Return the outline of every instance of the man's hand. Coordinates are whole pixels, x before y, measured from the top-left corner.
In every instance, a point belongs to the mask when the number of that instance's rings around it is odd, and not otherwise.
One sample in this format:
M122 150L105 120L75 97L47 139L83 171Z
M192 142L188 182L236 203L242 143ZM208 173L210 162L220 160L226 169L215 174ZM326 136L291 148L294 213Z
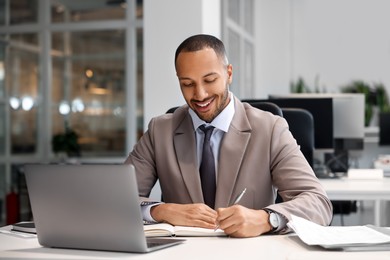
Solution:
M206 205L201 203L195 204L179 204L168 203L155 206L151 208L151 215L156 221L161 222L166 222L174 225L189 226L207 228L215 228L216 224L217 212Z
M272 228L268 221L268 213L263 210L257 210L249 209L239 205L235 205L227 208L219 208L217 211L218 215L217 220L219 223L219 227L228 235L234 237L251 237L258 236L262 234L266 233L272 230Z

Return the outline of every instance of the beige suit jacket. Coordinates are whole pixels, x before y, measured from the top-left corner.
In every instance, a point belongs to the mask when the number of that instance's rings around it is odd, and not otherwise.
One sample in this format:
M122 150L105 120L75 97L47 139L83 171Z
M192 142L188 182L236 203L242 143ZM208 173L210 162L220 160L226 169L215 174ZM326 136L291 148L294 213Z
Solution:
M234 98L235 106L235 113L228 131L222 139L218 161L218 172L215 208L226 207L231 204L239 193L246 187L247 191L239 203L253 209L261 209L266 207L282 214L290 220L290 213L299 216L323 225L329 225L332 215L332 206L324 190L301 152L284 119L253 107ZM128 157L126 162L134 165L136 170L139 192L141 197L148 197L155 182L159 179L164 200L168 203L204 203L196 155L196 139L191 118L188 112L188 106L184 105L176 110L173 114L166 114L152 119L149 124L148 129ZM285 202L274 204L277 189Z

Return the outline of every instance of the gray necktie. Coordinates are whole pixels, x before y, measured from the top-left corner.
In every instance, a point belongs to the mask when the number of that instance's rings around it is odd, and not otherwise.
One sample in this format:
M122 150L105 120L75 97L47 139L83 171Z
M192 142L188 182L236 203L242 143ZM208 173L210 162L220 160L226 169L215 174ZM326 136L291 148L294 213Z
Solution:
M215 200L216 185L215 170L215 166L214 157L210 143L210 138L214 128L213 126L205 127L205 125L202 125L199 127L205 134L203 146L202 158L199 171L200 171L201 184L204 200L209 207L214 208Z

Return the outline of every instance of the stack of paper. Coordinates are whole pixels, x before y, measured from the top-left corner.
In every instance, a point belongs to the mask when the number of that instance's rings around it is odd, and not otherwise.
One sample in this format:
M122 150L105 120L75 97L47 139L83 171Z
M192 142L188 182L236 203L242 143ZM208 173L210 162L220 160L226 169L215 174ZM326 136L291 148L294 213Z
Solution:
M291 220L288 224L289 227L295 231L295 232L302 241L308 245L317 245L327 249L350 251L384 250L390 250L390 229L377 227L369 225L365 226L327 226L325 227L299 217L293 215Z

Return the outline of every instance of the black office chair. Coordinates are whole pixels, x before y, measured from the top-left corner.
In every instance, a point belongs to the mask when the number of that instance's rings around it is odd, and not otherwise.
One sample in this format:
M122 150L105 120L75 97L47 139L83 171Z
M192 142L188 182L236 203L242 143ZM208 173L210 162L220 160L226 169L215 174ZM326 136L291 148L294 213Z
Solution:
M178 106L174 107L173 107L167 110L166 113L172 113L178 108L180 107Z
M246 101L242 101L248 103L252 106L259 109L273 113L274 115L278 115L282 117L283 117L283 114L281 108L275 104L271 102L262 101L256 100L250 100Z
M312 114L308 111L304 109L296 108L281 108L284 117L289 124L289 128L292 134L296 140L303 154L311 167L313 167L314 145L314 122Z

